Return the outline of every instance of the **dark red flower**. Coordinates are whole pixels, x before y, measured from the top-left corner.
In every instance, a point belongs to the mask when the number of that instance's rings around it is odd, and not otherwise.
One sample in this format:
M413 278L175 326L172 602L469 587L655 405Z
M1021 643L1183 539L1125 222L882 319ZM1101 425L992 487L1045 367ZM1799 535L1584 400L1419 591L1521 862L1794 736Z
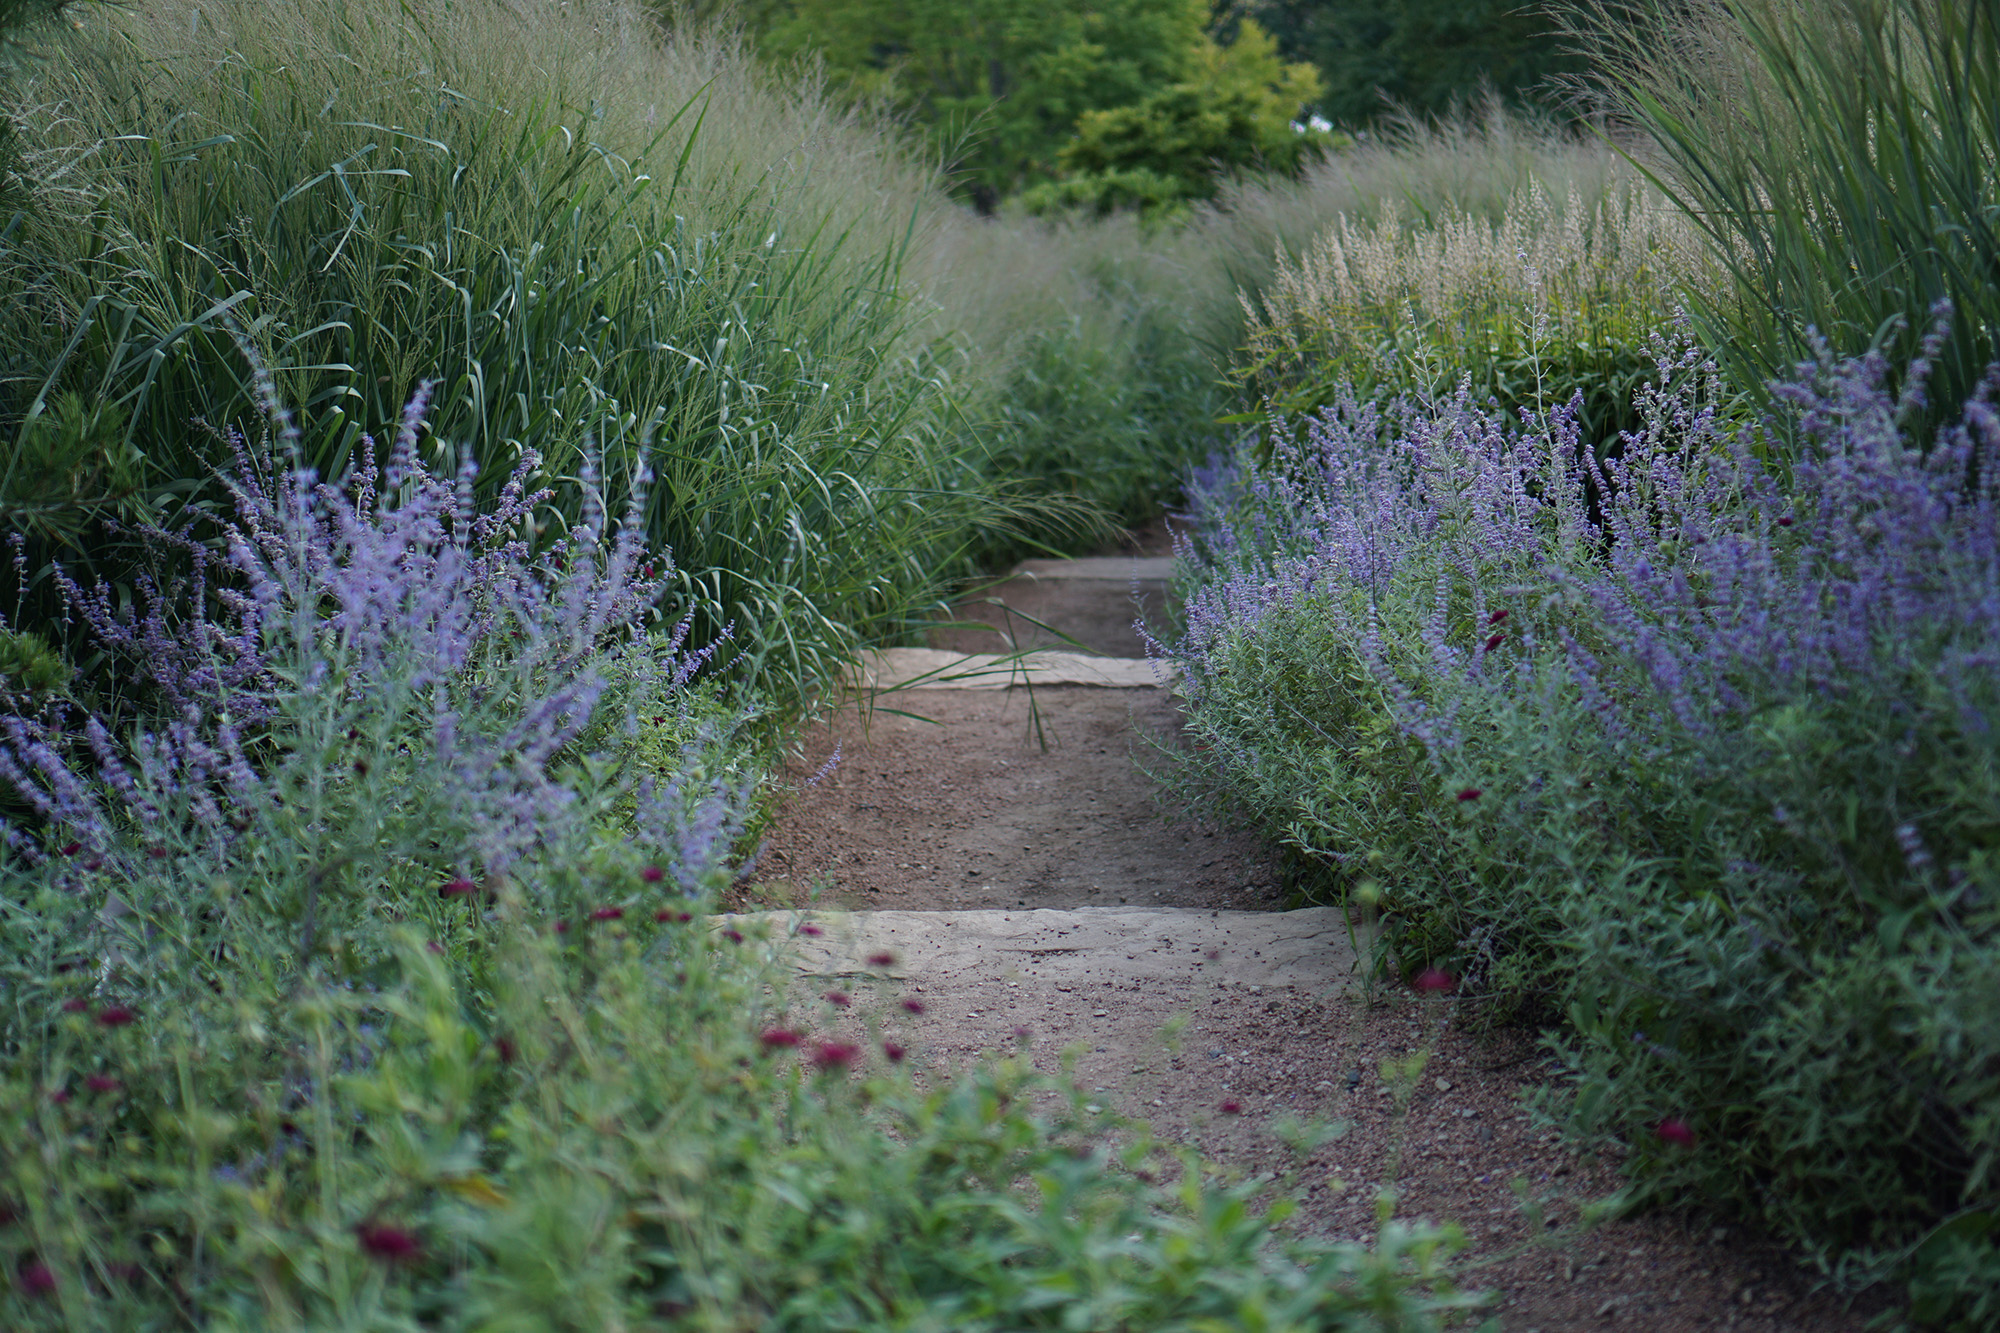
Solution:
M879 951L868 956L867 961L871 967L886 968L893 966L897 961L897 955L890 951Z
M1412 984L1417 990L1428 993L1439 993L1451 991L1456 984L1456 979L1449 973L1442 969L1432 966L1419 971L1412 979Z
M518 1057L518 1046L510 1037L500 1036L494 1039L494 1048L498 1059L504 1065L512 1065Z
M66 1088L54 1088L49 1091L48 1096L51 1103L58 1105L67 1104L71 1099L71 1093Z
M61 1006L61 1010L66 1013L78 1013L86 1011L89 1007L88 1001L80 997L73 997L64 1001Z
M25 1294L38 1298L45 1298L55 1293L57 1281L51 1269L44 1263L38 1260L28 1260L21 1265L18 1271L20 1286Z
M473 895L477 890L477 885L472 881L466 878L461 877L452 879L439 888L439 895L446 898Z
M901 1006L912 1015L922 1015L925 1011L925 1006L922 1001L912 998L906 998L901 1001Z
M812 1057L812 1063L820 1070L831 1072L843 1071L860 1059L862 1051L860 1046L850 1042L831 1040L818 1042Z
M82 843L73 841L63 846L60 850L60 855L67 857L72 857L82 850Z
M1223 1114L1232 1116L1240 1114L1242 1109L1241 1103L1234 1099L1226 1099L1220 1105L1220 1109Z
M641 870L640 876L643 881L650 884L660 882L665 878L664 871L656 865L648 865Z
M1794 519L1790 516L1781 516L1776 521L1778 526L1783 527L1789 527L1793 525Z
M906 1048L893 1040L883 1041L882 1049L887 1059L892 1063L900 1063L907 1053Z
M851 996L842 991L834 990L826 993L823 997L827 1002L839 1008L848 1008L851 1004Z
M372 1258L386 1262L403 1262L413 1260L421 1254L421 1245L416 1235L408 1229L388 1223L366 1222L356 1225L355 1232L362 1250Z
M734 928L724 930L723 937L733 943L739 944L744 942L744 937L742 933Z
M1662 1141L1683 1148L1691 1148L1697 1139L1691 1127L1685 1120L1678 1117L1667 1117L1658 1123L1654 1131Z
M691 922L693 913L683 910L677 913L676 920L681 923L686 923Z
M426 950L435 955L443 955L446 951L445 947L439 942L434 940L426 941Z
M1456 799L1461 802L1467 802L1479 799L1483 793L1482 789L1469 787L1459 791L1456 795Z
M801 1034L788 1028L772 1027L760 1034L760 1043L768 1050L796 1048L802 1041Z
M1499 609L1491 613L1486 620L1490 626L1496 626L1506 621L1510 615L1510 611L1506 609Z
M138 1013L130 1007L120 1004L113 1004L100 1009L95 1016L97 1024L109 1028L121 1027L137 1022Z
M1497 648L1505 639L1505 632L1496 632L1488 637L1485 642L1485 650L1489 652Z
M594 922L621 919L624 914L622 908L617 906L606 906L593 910L590 914L589 919Z
M653 914L655 922L669 923L678 920L677 913L671 909L660 909Z
M94 1093L103 1094L117 1091L121 1085L115 1078L99 1073L90 1073L84 1080L87 1088Z
M800 927L800 934L810 937L821 937L824 933L822 928L813 924L807 923Z
M147 855L153 859L159 860L166 859L169 855L168 851L164 846L152 846L147 849Z
M559 935L568 933L569 927L569 922L559 920L554 922L552 928L553 932Z

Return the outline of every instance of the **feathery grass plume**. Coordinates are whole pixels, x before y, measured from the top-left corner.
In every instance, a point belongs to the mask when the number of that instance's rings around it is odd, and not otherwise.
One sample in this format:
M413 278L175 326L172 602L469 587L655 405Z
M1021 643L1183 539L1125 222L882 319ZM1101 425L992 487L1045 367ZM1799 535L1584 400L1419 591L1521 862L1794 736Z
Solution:
M1236 374L1250 392L1277 412L1306 414L1325 404L1343 379L1371 395L1446 397L1464 376L1480 400L1492 399L1510 422L1526 411L1544 415L1582 390L1581 429L1592 444L1608 443L1640 424L1634 400L1654 364L1647 344L1652 332L1682 301L1685 288L1706 278L1698 238L1692 226L1660 196L1634 181L1589 204L1574 189L1558 207L1537 182L1511 200L1498 222L1447 210L1412 228L1392 201L1372 222L1341 216L1296 260L1280 252L1272 280L1256 295L1242 298L1249 329Z

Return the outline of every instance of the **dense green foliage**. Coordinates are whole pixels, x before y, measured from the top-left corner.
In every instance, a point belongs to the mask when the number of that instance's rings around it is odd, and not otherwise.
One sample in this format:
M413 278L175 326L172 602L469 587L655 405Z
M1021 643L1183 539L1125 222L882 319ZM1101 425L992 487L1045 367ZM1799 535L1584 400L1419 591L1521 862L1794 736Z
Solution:
M1261 165L1295 171L1317 138L1295 134L1290 125L1318 90L1309 67L1282 62L1270 40L1250 24L1232 44L1220 47L1208 36L1202 0L1099 0L1054 4L999 0L944 6L887 0L788 0L754 14L759 49L775 60L811 54L856 96L879 99L928 130L964 192L984 211L1032 184L1038 209L1076 202L1104 212L1120 207L1153 207L1212 194L1217 170Z
M1606 101L1658 145L1658 178L1698 221L1736 282L1727 300L1704 299L1701 308L1708 336L1743 383L1757 382L1811 356L1811 329L1851 354L1880 344L1898 366L1912 357L1939 301L1950 301L1960 332L1934 369L1929 426L1941 425L1969 395L2000 350L2000 11L1984 0L1838 0L1828 5L1801 5L1787 0L1654 7L1669 40L1640 40L1644 27L1592 24L1593 41L1605 66L1632 73L1602 82Z

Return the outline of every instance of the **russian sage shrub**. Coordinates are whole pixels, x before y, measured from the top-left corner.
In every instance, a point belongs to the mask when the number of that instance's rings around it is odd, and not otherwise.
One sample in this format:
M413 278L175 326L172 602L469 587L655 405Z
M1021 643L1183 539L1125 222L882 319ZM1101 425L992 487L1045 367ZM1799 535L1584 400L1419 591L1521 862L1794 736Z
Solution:
M303 966L373 916L423 920L445 936L461 917L439 887L496 881L527 859L588 840L616 794L617 781L570 771L607 729L634 733L665 719L702 659L651 626L667 568L646 552L635 515L615 525L586 503L583 522L534 553L532 529L549 497L523 484L538 461L528 456L491 506L474 506L471 462L454 480L432 474L417 453L429 389L414 397L385 460L364 440L356 467L337 485L298 466L289 419L273 408L274 439L259 447L232 436L234 512L216 541L153 531L171 581L141 580L137 605L119 605L107 585L64 584L71 611L121 666L132 704L105 718L56 697L0 718L0 776L30 816L7 824L8 849L24 868L57 861L31 914L44 942L74 964L139 959L166 937L188 943L249 927L264 943L258 960L281 971ZM667 842L653 856L693 855L695 878L725 851L713 834L733 822L698 812L719 794L695 792L669 771L635 797L639 829ZM615 681L623 719L607 721ZM682 847L680 826L709 830Z
M2000 705L2000 424L1992 380L1935 441L1911 438L1926 413L1924 359L1890 393L1884 358L1819 359L1774 388L1786 414L1766 431L1726 429L1709 369L1696 352L1662 345L1639 432L1603 463L1577 448L1569 412L1504 431L1458 400L1439 409L1342 403L1262 465L1245 453L1196 480L1202 520L1184 552L1194 572L1184 639L1203 769L1337 886L1385 910L1384 947L1400 966L1446 965L1489 1004L1563 1018L1579 1123L1626 1138L1641 1178L1773 1226L1853 1281L1898 1267L1934 1310L1966 1320L2000 1268L1994 1241L2000 1112L2000 750L1992 726ZM1766 460L1781 434L1797 450L1782 467Z

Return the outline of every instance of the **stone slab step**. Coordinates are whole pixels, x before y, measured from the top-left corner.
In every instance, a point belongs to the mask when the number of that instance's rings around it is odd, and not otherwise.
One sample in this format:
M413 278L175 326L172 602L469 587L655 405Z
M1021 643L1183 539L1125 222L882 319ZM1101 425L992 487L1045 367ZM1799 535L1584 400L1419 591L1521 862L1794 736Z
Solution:
M1015 572L1015 576L1039 579L1106 580L1128 583L1135 578L1142 582L1165 582L1173 576L1174 557L1085 557L1072 559L1029 560L1022 563Z
M715 916L716 930L734 927L806 976L840 977L881 976L929 985L1016 976L1039 987L1083 984L1198 981L1238 986L1303 987L1325 995L1358 990L1364 974L1356 950L1365 956L1369 940L1336 906L1267 913L1202 908L1105 908L938 911L773 911ZM800 931L809 923L822 933L815 936Z
M1016 686L1082 685L1115 688L1169 688L1175 677L1169 665L1140 658L1097 657L1067 652L1037 651L1022 655L966 654L933 649L897 648L864 653L854 679L859 689L870 691L893 689L1004 689Z

